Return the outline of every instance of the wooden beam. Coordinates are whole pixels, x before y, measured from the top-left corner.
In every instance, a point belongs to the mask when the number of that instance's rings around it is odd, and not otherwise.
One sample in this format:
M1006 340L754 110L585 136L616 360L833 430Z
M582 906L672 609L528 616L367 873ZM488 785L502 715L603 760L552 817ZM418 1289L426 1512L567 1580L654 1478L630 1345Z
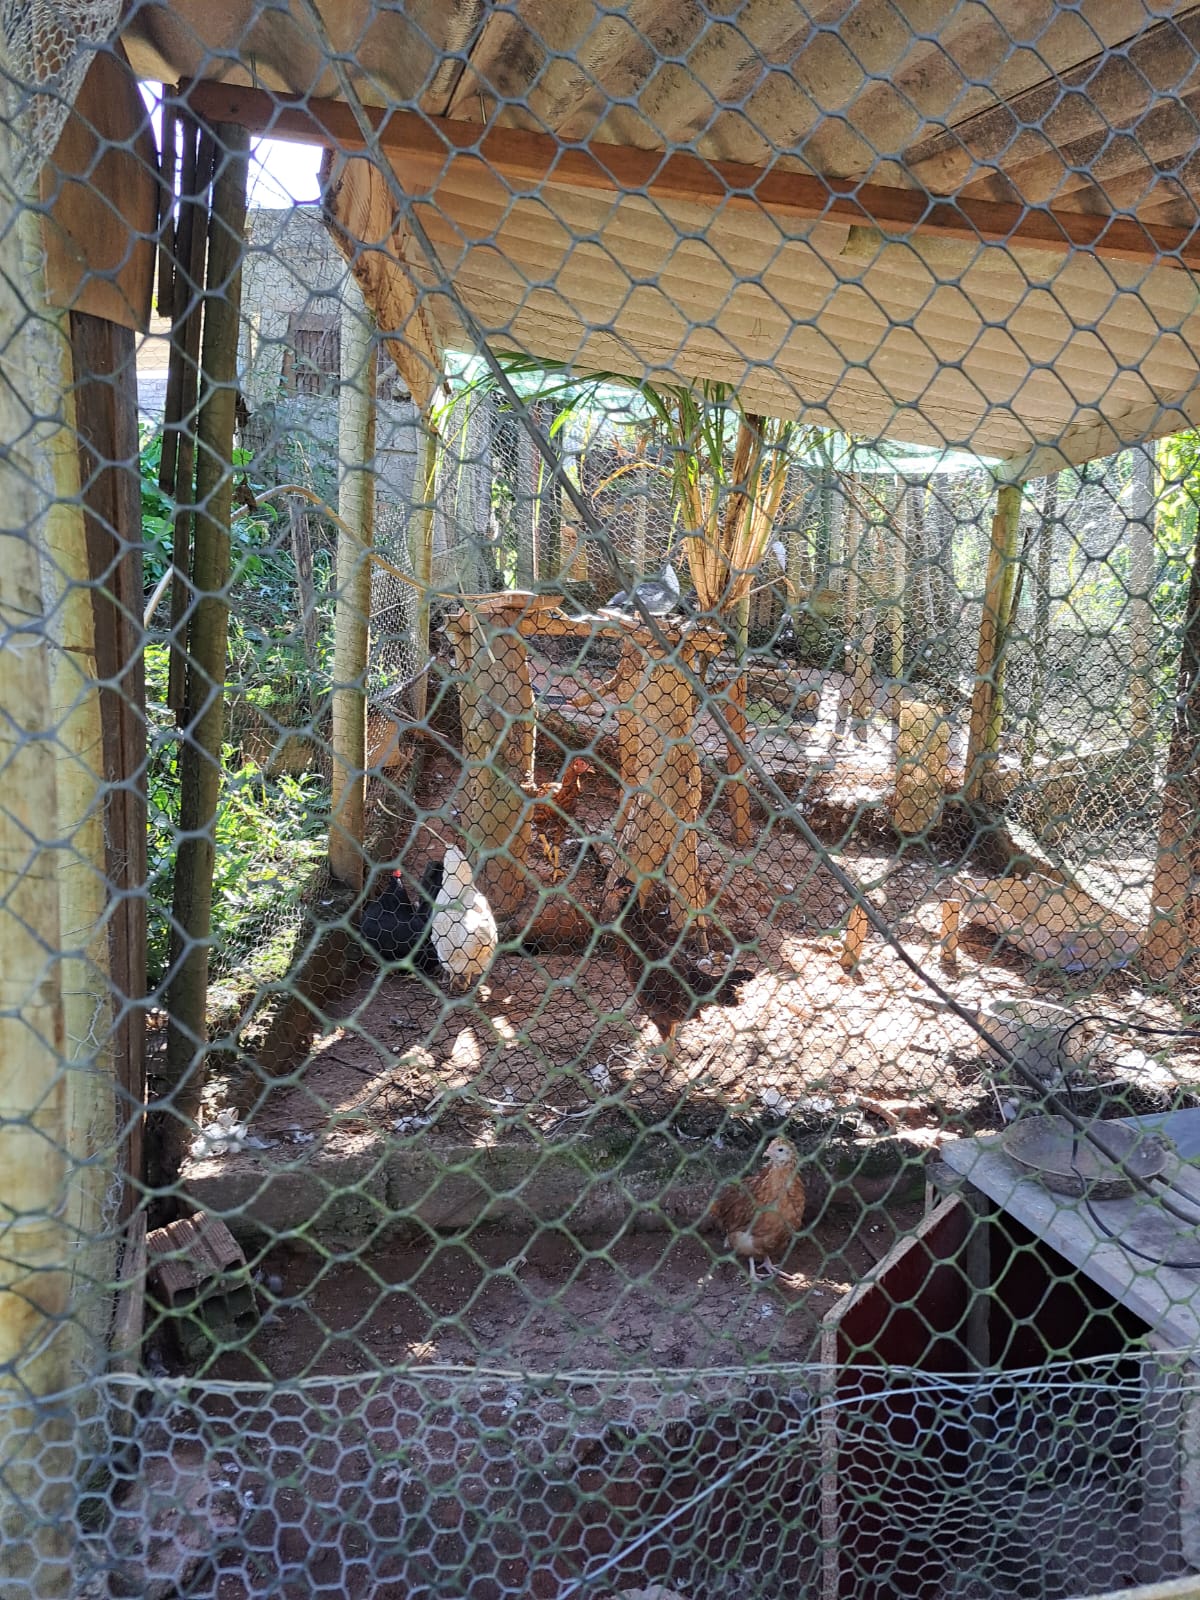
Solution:
M565 144L549 134L431 118L408 110L367 108L378 151L396 166L413 198L429 198L455 162L479 162L518 189L546 184L766 213L778 219L839 221L905 237L919 234L1067 253L1078 248L1102 258L1200 269L1200 229L1144 224L1129 216L1101 216L1005 202L937 197L923 191L705 159L684 150L667 153L603 144ZM369 148L352 109L341 101L293 97L201 79L181 87L180 96L196 115L211 121L241 124L251 132L355 153Z
M113 984L114 1046L124 1177L120 1217L125 1221L138 1203L142 1178L143 1107L145 1102L146 890L146 721L143 641L139 615L144 596L138 444L135 335L127 328L76 311L70 321L75 368L75 409L94 620L97 675L100 683L102 751L106 784L105 809L111 979Z
M341 307L341 354L343 375L339 413L339 515L344 525L338 533L333 655L330 816L328 846L330 871L344 887L360 892L365 874L366 707L371 599L371 568L369 556L375 538L376 494L377 349L373 319L356 289L351 289Z
M985 779L992 762L996 729L994 713L997 697L997 672L1015 579L1022 485L1006 484L999 488L992 528L965 764L964 792L967 800L985 799Z
M1200 426L1200 380L1187 391L1168 399L1161 399L1111 417L1102 417L1097 409L1089 408L1088 420L1069 427L1055 443L1036 445L1023 455L1008 458L996 470L996 479L1006 482L1025 482L1115 454L1121 450Z

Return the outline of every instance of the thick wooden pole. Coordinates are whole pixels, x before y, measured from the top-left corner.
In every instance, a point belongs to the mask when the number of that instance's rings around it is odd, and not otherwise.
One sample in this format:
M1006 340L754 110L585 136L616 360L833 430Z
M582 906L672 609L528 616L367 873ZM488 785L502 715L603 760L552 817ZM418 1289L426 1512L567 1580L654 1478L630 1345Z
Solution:
M1058 479L1056 473L1046 479L1032 578L1033 596L1033 656L1029 708L1022 741L1022 771L1026 776L1031 771L1036 751L1045 690L1050 633L1051 601L1050 589L1054 535L1057 512Z
M5 31L0 28L0 206L7 220L0 233L0 504L0 953L0 1594L55 1600L71 1592L72 1406L58 1398L74 1380L68 1331L70 1238L66 1210L67 1172L65 1046L61 964L52 957L61 949L56 765L49 638L39 558L48 508L41 445L37 373L54 362L47 350L49 325L27 275L38 253L37 223L16 186L27 152L21 144L20 75L7 58Z
M197 436L196 407L198 395L209 194L215 169L216 147L210 131L197 131L188 117L180 120L185 140L179 224L173 241L177 255L173 278L172 331L159 480L161 488L177 502L173 518L171 613L171 644L167 703L181 721L185 711L187 667L186 643L194 592L191 571Z
M219 152L213 198L204 304L200 404L197 427L196 505L192 582L197 597L189 634L187 688L180 752L180 840L175 869L172 931L166 1001L168 1021L164 1104L154 1119L148 1152L149 1181L161 1191L176 1184L186 1147L194 1132L203 1088L215 823L221 788L230 573L230 535L241 274L246 205L248 139L244 128L226 124L213 130Z
M461 822L475 849L474 878L501 922L515 914L528 893L528 880L522 869L528 850L529 808L522 788L533 781L535 749L534 703L526 647L517 626L523 607L519 601L507 607L499 596L497 602L448 617L445 629L455 651L466 778Z
M892 526L892 569L889 600L890 646L890 670L892 678L898 681L903 677L905 661L905 610L907 595L910 540L915 548L915 525L914 504L916 491L905 484L897 490L896 512Z
M134 332L78 312L70 318L75 372L75 401L93 610L106 795L104 813L110 966L115 1003L114 1048L125 1181L121 1206L122 1221L140 1200L145 1089L146 901L146 718L141 609L144 598Z
M1153 732L1153 690L1154 666L1152 598L1156 574L1154 524L1155 462L1153 446L1146 443L1133 451L1133 469L1129 489L1128 522L1129 561L1129 626L1131 661L1130 695L1132 737L1149 751Z
M423 667L429 657L430 596L433 574L434 509L438 450L438 436L426 417L422 418L419 444L413 479L412 504L408 533L410 563L415 579L421 587L416 599L413 626L414 647L418 664ZM414 721L424 721L428 707L428 671L422 670L413 685L412 704Z
M964 787L965 797L972 801L985 798L986 778L994 759L998 732L997 717L1000 709L997 676L1005 631L1015 587L1022 485L1008 484L999 487L993 521L971 709Z
M726 714L735 734L745 743L749 726L746 714L747 680L742 669L748 644L749 596L745 595L736 602L731 619L738 674L729 687ZM727 802L732 842L740 848L749 845L753 838L752 808L749 787L740 775L743 763L734 745L727 748L726 764Z
M54 647L51 676L52 714L57 762L57 823L62 846L58 869L62 944L58 952L63 1012L64 1129L69 1179L65 1218L72 1234L70 1315L73 1370L97 1378L106 1370L116 1261L114 1234L105 1210L116 1183L116 1089L113 1066L113 1001L106 914L108 898L103 806L104 754L95 629L75 411L75 374L66 316L47 319L47 363L39 369L38 413L47 421L42 443L53 499L46 518L43 581L49 629ZM81 1401L78 1413L94 1412L94 1396Z
M1198 530L1193 556L1178 676L1174 717L1165 779L1155 875L1151 898L1151 918L1143 953L1144 964L1153 977L1193 974L1200 956L1200 534Z
M344 377L340 392L339 435L339 515L352 533L339 529L333 661L331 812L329 834L330 871L346 888L359 891L364 882L365 771L366 765L366 685L368 661L371 584L369 553L374 543L375 504L376 346L373 326L356 285L349 285L343 305L341 355Z

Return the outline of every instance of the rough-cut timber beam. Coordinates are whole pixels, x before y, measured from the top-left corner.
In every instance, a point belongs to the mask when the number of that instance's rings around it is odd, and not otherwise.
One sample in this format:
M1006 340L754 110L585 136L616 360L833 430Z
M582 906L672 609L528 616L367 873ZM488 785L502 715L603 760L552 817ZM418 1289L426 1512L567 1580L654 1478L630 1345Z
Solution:
M1108 217L975 199L942 199L920 191L709 160L684 152L665 154L614 145L560 144L554 136L521 130L484 128L468 122L432 119L413 111L369 111L377 133L379 151L403 171L406 184L423 183L432 192L454 161L479 161L517 186L548 184L766 212L776 218L838 220L904 236L919 234L1065 252L1079 248L1102 258L1177 266L1200 271L1200 230L1144 224L1131 217ZM351 107L330 99L290 99L254 89L203 80L184 85L180 96L194 112L211 121L239 123L254 133L354 152L366 147Z

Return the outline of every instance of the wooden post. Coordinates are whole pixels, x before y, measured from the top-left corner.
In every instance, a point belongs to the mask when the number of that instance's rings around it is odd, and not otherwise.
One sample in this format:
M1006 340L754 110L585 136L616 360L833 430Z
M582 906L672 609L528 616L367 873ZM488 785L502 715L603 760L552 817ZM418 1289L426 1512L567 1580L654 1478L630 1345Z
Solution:
M851 908L839 960L844 971L850 973L856 970L860 964L867 934L870 926L865 908L856 902Z
M420 588L416 598L413 626L414 646L418 663L423 666L429 657L430 591L433 580L433 544L435 493L438 453L438 436L427 417L422 416L420 424L420 444L414 470L411 513L407 532L411 569ZM424 722L428 705L428 671L422 670L414 683L412 691L412 711L415 722Z
M939 959L942 968L948 972L953 973L957 971L957 964L961 903L958 899L948 899L941 904L941 933Z
M874 708L873 688L874 656L878 618L877 610L872 606L864 611L861 618L861 637L857 640L854 652L851 694L851 711L855 726L855 736L864 741Z
M375 503L376 347L373 325L357 286L348 284L342 311L341 357L345 376L340 391L339 434L339 515L346 526L338 531L333 661L331 810L329 832L329 862L332 875L347 888L359 891L364 881L364 855L366 740L366 692L371 594L370 552L374 541Z
M198 418L193 586L197 597L190 628L186 702L180 752L180 840L176 860L166 1005L168 1019L164 1101L148 1129L148 1179L160 1191L174 1186L197 1121L208 1042L206 1018L216 815L221 791L230 570L230 532L241 275L248 166L248 136L244 128L224 123L213 130L221 152L214 189L205 295L200 408ZM179 1198L173 1195L163 1209L175 1210Z
M895 800L893 814L894 825L901 835L910 837L922 834L937 820L944 802L949 740L949 725L942 708L913 699L901 701L898 721Z
M643 470L636 476L636 497L634 503L633 532L631 550L631 563L635 581L642 577L646 570L648 516L651 479Z
M617 837L617 860L610 878L622 870L637 876L660 878L669 892L671 913L678 926L687 910L698 911L707 901L699 866L696 826L701 802L701 773L694 740L695 694L676 661L656 656L645 636L627 639L615 689L618 711L621 780L625 796L613 829ZM708 639L688 641L695 649L716 653L721 637L714 629ZM695 657L688 655L689 665L695 670Z
M1144 964L1152 976L1165 978L1194 967L1200 951L1200 532L1198 528L1193 554L1178 674L1174 716L1164 786L1155 875L1151 896L1151 919L1143 951Z
M1029 708L1022 740L1022 772L1026 777L1030 773L1036 752L1045 685L1050 635L1051 598L1050 589L1054 533L1057 510L1058 475L1046 477L1033 576L1033 656Z
M897 514L894 519L892 545L893 558L890 579L890 676L898 682L903 676L905 661L905 613L909 542L914 532L913 501L913 489L906 487L897 495Z
M524 590L532 589L538 578L536 555L535 501L535 462L532 441L523 427L518 426L515 431L515 461L513 518L516 535L516 583L518 588Z
M296 497L289 497L287 504L291 548L296 572L297 603L300 615L306 667L308 674L311 704L317 669L318 621L316 610L311 536L306 505Z
M994 759L1002 709L996 682L1004 634L1015 586L1022 484L1005 484L999 488L993 521L971 709L963 794L970 802L986 798L986 779Z
M747 681L742 669L748 641L749 595L737 600L732 617L734 646L738 675L728 688L728 717L733 731L744 743L748 735L748 720L746 715ZM754 840L749 787L739 775L744 763L732 744L727 750L726 766L727 778L727 802L732 842L736 847L745 848Z
M173 277L172 330L159 481L162 488L177 501L173 521L170 658L167 703L182 723L186 698L188 618L193 604L192 559L197 428L196 407L198 397L209 195L215 169L216 147L210 131L198 131L186 113L179 120L185 141L179 223L174 240L176 259Z
M499 921L514 916L528 893L528 880L522 869L528 850L529 810L522 788L533 780L535 726L532 689L526 647L516 627L522 608L501 595L447 618L447 631L455 652L466 777L462 824L476 851L472 874Z
M9 61L6 31L0 27L0 189L9 204L0 236L0 351L4 352L5 380L0 386L0 498L6 533L0 571L0 761L5 793L0 814L0 1244L0 1594L57 1598L72 1593L73 1492L78 1466L72 1450L73 1404L64 1394L77 1380L68 1335L71 1237L67 1203L65 1039L61 964L52 956L61 949L57 781L49 640L39 559L46 505L38 396L38 368L55 364L47 358L48 326L27 269L39 252L36 213L12 199L27 152L21 145L20 70Z
M1129 628L1131 655L1130 699L1132 736L1150 755L1153 729L1154 630L1152 600L1156 571L1154 525L1155 458L1152 444L1145 444L1133 450L1133 469L1129 490L1128 520L1130 609Z
M80 451L100 705L104 774L108 788L104 814L110 969L117 1014L114 1020L115 1073L122 1092L118 1107L123 1151L118 1165L125 1176L120 1213L123 1222L138 1203L143 1175L142 1149L145 1090L146 901L146 724L143 637L138 614L144 598L134 332L80 312L70 318L75 372L76 426Z

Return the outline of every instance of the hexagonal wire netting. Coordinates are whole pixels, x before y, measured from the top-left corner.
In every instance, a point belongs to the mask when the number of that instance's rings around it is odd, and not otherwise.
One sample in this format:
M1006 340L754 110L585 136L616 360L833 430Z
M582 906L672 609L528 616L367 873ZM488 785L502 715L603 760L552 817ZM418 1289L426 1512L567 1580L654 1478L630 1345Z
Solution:
M1200 1570L1195 1392L1200 1331L1197 740L1200 733L1194 17L1188 8L932 5L660 4L179 3L6 8L0 38L0 461L6 545L0 575L0 1597L92 1596L753 1599L1087 1595Z

